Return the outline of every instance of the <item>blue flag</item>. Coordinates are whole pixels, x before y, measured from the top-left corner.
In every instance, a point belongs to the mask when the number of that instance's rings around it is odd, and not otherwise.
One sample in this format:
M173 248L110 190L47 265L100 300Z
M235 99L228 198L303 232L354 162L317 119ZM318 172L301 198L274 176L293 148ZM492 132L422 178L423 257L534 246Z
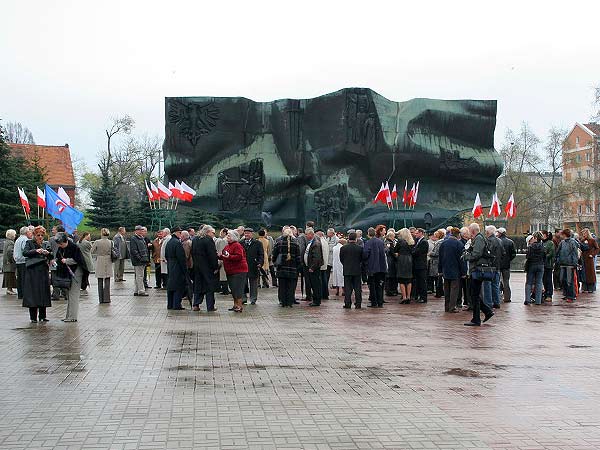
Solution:
M61 221L65 229L69 233L73 233L84 217L83 213L70 206L63 200L59 196L51 187L46 184L45 188L46 204L46 210L51 216Z

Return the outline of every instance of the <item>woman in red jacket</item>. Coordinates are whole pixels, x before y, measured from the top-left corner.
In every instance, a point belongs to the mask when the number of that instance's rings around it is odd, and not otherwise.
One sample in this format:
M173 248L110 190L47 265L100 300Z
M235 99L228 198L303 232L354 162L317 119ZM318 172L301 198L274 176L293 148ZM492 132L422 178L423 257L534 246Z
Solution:
M223 250L219 258L223 261L223 265L227 278L230 290L234 301L234 306L228 310L236 312L243 312L242 300L247 279L248 267L244 248L239 242L239 235L235 230L230 230L227 234L226 238L228 243Z

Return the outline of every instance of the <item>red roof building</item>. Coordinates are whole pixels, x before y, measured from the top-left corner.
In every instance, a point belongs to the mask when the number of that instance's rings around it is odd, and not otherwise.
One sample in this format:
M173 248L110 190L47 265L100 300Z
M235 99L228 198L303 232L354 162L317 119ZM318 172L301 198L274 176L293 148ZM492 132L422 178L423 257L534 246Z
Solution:
M76 184L69 147L67 143L63 146L52 146L29 144L20 144L8 143L14 156L21 157L27 162L33 163L37 158L39 166L43 169L47 183L55 190L62 186L71 199L71 204L74 205Z

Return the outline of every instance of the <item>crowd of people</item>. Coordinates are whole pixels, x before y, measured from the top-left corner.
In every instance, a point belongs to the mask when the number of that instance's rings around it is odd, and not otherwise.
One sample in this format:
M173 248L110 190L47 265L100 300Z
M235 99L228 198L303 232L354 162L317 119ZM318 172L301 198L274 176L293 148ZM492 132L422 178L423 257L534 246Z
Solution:
M15 230L7 230L3 256L3 287L8 295L16 295L29 310L31 322L47 322L46 308L63 297L67 302L65 322L77 322L80 296L87 295L90 274L94 273L97 280L99 304L111 303L111 278L117 283L124 282L125 260L130 260L134 274L134 296L148 296L150 268L154 269L154 288L166 291L168 310L183 310L186 298L194 311L199 311L204 301L208 312L216 311L215 294L230 295L234 301L230 311L241 313L247 303L256 306L261 288L277 287L280 307L292 307L305 300L310 307L318 307L332 295L343 297L345 309L361 309L363 305L363 285L368 285L367 307L380 308L396 297L400 304L427 303L429 293L444 300L445 313L472 311L472 317L466 326L478 326L492 318L494 310L511 301L512 293L510 284L511 264L516 255L515 243L506 236L506 230L489 225L482 230L476 222L462 228L450 227L438 230L429 236L420 228L387 229L385 225L369 228L365 238L360 230L351 229L342 234L331 228L324 230L316 228L314 222L307 222L305 228L283 226L280 237L274 238L263 229L257 231L243 225L235 229L221 229L219 233L210 225L201 225L199 229L164 228L150 239L146 228L138 224L128 240L125 228L120 227L111 240L109 230L103 227L100 238L92 243L90 233L68 235L61 226L53 227L48 240L44 227L22 227L17 238ZM574 302L580 292L594 292L596 285L596 258L599 248L594 235L586 228L579 237L568 228L557 233L537 232L527 237L525 299L525 305L551 303L555 290L561 289L566 302Z

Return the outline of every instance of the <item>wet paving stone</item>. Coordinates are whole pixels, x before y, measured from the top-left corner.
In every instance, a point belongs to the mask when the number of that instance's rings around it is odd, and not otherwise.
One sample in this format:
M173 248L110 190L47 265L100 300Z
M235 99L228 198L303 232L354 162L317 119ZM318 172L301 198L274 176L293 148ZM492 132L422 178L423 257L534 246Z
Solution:
M13 296L0 296L0 449L420 449L600 449L600 304L594 295L584 294L576 304L565 304L557 295L552 306L523 306L524 274L513 274L514 303L504 304L491 321L478 328L463 327L470 313L443 314L443 300L431 297L427 305L398 305L398 298L390 298L383 309L343 310L341 299L334 296L320 308L308 308L304 302L290 309L277 306L276 289L261 289L257 306L248 305L242 315L228 312L230 297L217 296L217 313L166 310L166 292L150 289L150 297L133 297L133 279L115 286L112 305L98 305L94 279L88 296L82 297L78 323L62 323L67 302L55 301L46 324L29 324L28 313Z

